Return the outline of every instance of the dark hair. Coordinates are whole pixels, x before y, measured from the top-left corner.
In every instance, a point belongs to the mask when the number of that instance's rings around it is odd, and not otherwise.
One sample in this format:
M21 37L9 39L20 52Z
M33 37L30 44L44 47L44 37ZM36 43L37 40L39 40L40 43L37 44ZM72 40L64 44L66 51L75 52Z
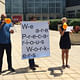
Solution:
M5 15L3 14L2 13L1 18L5 18Z
M5 16L3 13L1 16L1 21L4 20Z
M29 19L30 22L32 20L37 17L34 16L31 16Z

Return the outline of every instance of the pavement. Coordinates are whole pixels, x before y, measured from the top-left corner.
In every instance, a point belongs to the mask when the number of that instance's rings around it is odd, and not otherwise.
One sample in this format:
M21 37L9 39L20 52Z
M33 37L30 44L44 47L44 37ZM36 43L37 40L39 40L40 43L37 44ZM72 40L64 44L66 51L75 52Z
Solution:
M29 69L28 60L26 59L27 60L22 60L21 57L21 31L20 33L21 29L20 30L21 26L17 25L15 26L16 30L15 28L15 33L11 35L12 45L12 59L13 67L15 68L16 72L10 73L12 72L7 71L7 65L6 54L4 51L5 55L4 53L3 69L3 73L0 76L0 80L80 80L80 45L73 45L71 49L70 48L69 57L69 62L70 68L69 68L62 69L61 65L62 67L61 52L61 51L59 47L59 43L60 35L58 31L51 31L50 29L50 55L51 53L50 57L38 58L35 59L36 64L40 65L39 66L39 68L38 68L34 71L33 71Z

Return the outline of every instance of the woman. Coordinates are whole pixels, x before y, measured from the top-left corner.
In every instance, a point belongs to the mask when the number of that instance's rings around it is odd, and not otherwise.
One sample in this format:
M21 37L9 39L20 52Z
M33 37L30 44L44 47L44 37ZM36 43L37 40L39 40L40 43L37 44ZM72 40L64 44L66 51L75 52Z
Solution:
M70 68L70 66L68 64L69 49L71 48L71 43L69 35L69 32L64 31L67 30L63 28L63 24L66 23L67 23L67 18L65 17L61 19L62 23L62 25L59 30L60 32L61 37L60 40L60 47L62 50L62 67L65 68L65 67ZM64 63L64 59L66 59L66 66Z

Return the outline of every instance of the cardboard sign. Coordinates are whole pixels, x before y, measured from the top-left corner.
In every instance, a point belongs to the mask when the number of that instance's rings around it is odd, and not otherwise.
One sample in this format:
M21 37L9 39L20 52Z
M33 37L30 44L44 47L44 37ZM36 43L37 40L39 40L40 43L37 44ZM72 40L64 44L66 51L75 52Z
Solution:
M50 52L49 41L49 26L48 21L39 21L41 22L37 21L30 21L26 22L22 22L21 30L22 34L21 33L22 37L22 59L29 59L41 57L45 57L50 56Z

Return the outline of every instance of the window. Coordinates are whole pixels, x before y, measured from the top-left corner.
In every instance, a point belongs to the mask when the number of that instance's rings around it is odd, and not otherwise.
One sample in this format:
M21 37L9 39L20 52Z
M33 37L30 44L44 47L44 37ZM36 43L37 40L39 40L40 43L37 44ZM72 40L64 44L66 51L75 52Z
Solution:
M42 8L48 8L48 3L42 3Z
M60 13L61 8L60 10L60 8L56 8L56 13Z
M34 3L27 3L26 6L29 7L34 7Z
M35 3L38 3L36 2L40 3L42 1L40 0L35 0Z
M34 2L34 0L27 0L27 2Z
M27 13L34 13L34 8L28 8L27 11Z
M50 3L51 1L51 3L55 1L56 0L49 0Z
M48 13L48 8L42 8L42 13Z
M35 3L35 8L37 8L37 7L41 8L41 4L39 3Z
M49 3L49 7L55 7L55 3Z
M60 3L56 3L56 7L60 7Z
M41 8L35 8L35 13L41 13Z
M55 8L49 8L49 13L55 13Z

